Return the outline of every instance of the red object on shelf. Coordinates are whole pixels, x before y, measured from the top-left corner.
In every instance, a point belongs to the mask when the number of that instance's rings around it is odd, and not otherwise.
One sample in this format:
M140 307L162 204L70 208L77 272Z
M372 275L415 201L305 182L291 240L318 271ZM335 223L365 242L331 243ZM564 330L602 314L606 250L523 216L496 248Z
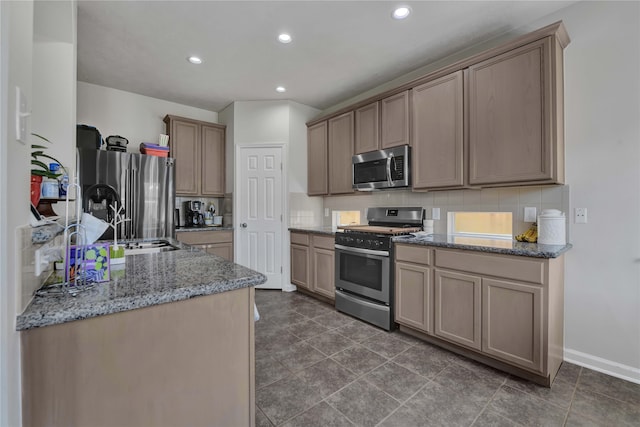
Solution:
M41 190L42 176L35 175L31 175L30 194L31 202L34 206L38 206L41 196Z
M152 149L147 148L145 149L141 149L141 153L143 154L161 157L168 157L170 151L166 150L162 150Z

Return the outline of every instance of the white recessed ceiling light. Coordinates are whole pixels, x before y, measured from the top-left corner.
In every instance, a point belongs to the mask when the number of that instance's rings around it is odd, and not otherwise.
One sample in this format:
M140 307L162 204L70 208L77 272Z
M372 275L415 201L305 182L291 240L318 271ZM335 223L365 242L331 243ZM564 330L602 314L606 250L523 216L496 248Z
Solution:
M395 9L392 15L394 19L401 20L407 18L411 12L410 8L406 6L402 6Z
M282 86L278 86L276 89L277 92L282 93L286 92L286 88Z
M200 64L202 63L202 59L196 56L190 56L189 58L188 56L188 61L193 64Z
M292 41L292 37L288 34L287 33L283 33L278 36L278 39L281 43L286 44L291 42Z

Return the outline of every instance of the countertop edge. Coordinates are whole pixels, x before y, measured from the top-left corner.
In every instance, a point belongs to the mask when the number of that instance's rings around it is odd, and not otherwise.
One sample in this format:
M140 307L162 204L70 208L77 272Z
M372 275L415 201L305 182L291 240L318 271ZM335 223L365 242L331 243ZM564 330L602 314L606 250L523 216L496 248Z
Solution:
M453 249L468 250L478 252L490 253L528 257L549 259L558 257L573 247L571 244L561 245L542 245L534 243L517 243L523 246L516 248L507 248L466 244L448 242L444 241L430 241L420 237L415 237L399 236L392 239L394 243L400 243L425 246L430 246L442 248ZM438 234L433 236L438 239Z
M261 272L254 275L237 279L225 279L181 289L179 291L151 293L122 298L118 300L110 301L108 307L98 308L94 307L76 308L55 312L53 316L44 316L38 317L21 314L17 316L16 331L22 331L96 317L128 311L136 309L185 300L196 297L216 294L254 286L265 283L268 279Z
M288 230L294 232L298 232L312 234L322 234L334 236L337 233L330 227L321 226L313 227L302 227L298 226L296 227L289 227Z

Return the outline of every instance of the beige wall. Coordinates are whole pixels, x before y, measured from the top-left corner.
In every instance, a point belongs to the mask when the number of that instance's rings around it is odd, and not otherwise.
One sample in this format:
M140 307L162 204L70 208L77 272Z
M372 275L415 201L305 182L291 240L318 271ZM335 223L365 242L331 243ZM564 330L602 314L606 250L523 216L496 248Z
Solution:
M128 151L139 153L139 146L141 142L157 143L159 134L165 133L165 125L163 121L165 115L170 114L209 122L218 123L218 113L119 90L77 81L77 123L90 125L96 127L100 132L103 138L113 135L121 135L129 140Z

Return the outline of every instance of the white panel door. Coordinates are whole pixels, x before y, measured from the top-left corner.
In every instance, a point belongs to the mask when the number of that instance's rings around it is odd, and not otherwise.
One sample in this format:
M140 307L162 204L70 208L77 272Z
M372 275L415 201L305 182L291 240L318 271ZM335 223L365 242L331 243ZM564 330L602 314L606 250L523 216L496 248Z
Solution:
M268 279L266 283L256 287L261 288L282 289L283 271L282 247L283 243L282 228L283 215L282 172L282 147L268 147L252 146L240 148L240 177L238 189L239 207L238 217L239 235L240 239L238 248L239 254L238 263L265 274Z

